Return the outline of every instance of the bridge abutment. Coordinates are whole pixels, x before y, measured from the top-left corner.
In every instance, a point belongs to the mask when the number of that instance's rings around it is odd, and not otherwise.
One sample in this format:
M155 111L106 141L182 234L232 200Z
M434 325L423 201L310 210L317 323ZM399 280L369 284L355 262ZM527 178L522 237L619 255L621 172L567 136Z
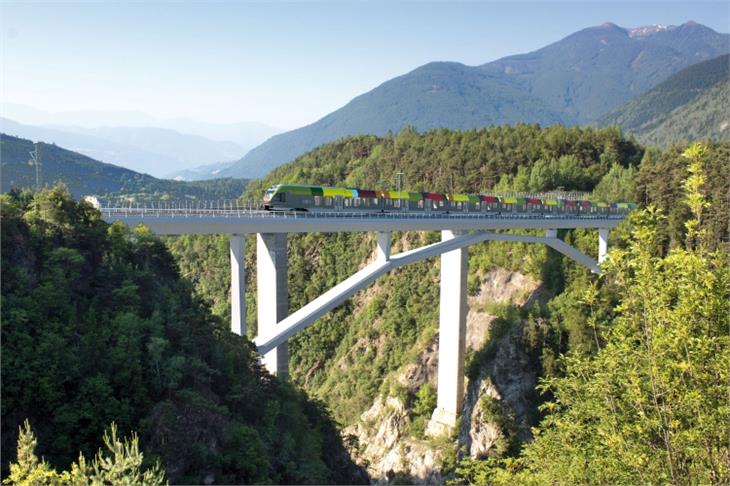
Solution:
M245 239L243 235L230 235L229 241L231 274L231 331L237 335L246 336L247 332L246 325L245 276L244 258L245 252Z
M276 334L276 325L288 315L288 276L287 233L257 233L257 294L258 336L268 336ZM288 374L288 342L284 342L265 354L263 358L263 363L269 372L281 378L286 378Z
M464 385L464 361L466 332L468 247L458 249L441 254L440 308L437 406L428 425L427 434L434 436L450 433L454 427L463 405ZM445 230L442 233L442 241L450 240L465 232Z

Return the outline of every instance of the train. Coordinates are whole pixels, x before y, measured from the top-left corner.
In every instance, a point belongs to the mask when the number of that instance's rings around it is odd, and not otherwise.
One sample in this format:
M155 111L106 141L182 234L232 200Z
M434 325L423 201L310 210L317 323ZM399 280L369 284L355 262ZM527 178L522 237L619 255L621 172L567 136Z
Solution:
M375 213L406 212L412 213L489 214L499 215L503 214L524 213L539 214L545 216L566 214L571 215L620 216L635 208L636 204L627 202L609 202L557 197L553 194L523 196L471 194L453 194L430 192L390 191L380 191L297 184L277 184L269 188L265 193L263 200L263 209L270 211L342 212L368 212Z

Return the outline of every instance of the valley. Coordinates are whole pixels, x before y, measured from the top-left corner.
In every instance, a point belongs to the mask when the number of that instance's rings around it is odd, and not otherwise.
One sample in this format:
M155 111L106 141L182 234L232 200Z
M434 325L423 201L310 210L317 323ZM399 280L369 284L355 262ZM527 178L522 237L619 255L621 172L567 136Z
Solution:
M10 27L3 31L9 57L0 61L9 84L0 112L0 262L2 367L1 480L8 484L442 484L446 485L581 484L727 484L730 480L728 384L730 380L730 200L730 34L707 14L715 6L664 2L634 8L598 3L584 11L556 3L512 6L502 3L364 5L356 2L275 4L107 4L108 16L93 5L29 5L0 5ZM290 316L355 274L373 271L324 304L310 316ZM235 204L265 201L266 207L234 212ZM275 327L286 318L299 321L290 335ZM600 17L632 20L634 28L596 20ZM130 208L118 219L99 207ZM685 8L704 14L688 22ZM396 263L410 251L408 265Z

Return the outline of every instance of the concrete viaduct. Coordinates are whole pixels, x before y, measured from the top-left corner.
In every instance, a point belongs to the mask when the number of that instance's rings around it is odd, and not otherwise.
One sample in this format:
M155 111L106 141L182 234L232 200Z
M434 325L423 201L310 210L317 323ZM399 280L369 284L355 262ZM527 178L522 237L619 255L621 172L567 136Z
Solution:
M288 338L312 324L320 317L392 269L440 255L441 271L437 405L428 430L450 430L455 424L462 407L464 391L464 361L466 336L468 247L479 242L494 240L545 244L585 266L595 273L600 273L599 263L605 258L609 231L623 219L624 214L550 217L516 213L507 215L471 214L349 213L340 211L327 213L271 212L248 209L191 209L109 208L101 207L102 216L107 222L122 221L131 227L142 223L159 235L206 234L229 234L230 247L231 285L231 332L246 336L244 234L256 233L258 334L254 341L268 371L281 377L288 374ZM287 258L287 234L300 232L376 232L377 256L376 260L293 313L288 313ZM598 263L558 238L557 229L593 228L598 230ZM441 242L391 255L391 231L441 231ZM498 233L497 230L527 230L544 230L544 237Z

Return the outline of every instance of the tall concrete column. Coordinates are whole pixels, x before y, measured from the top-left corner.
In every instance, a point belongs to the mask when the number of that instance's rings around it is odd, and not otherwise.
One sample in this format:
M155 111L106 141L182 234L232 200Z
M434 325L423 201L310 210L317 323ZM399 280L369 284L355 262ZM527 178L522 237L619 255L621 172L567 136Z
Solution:
M378 231L376 239L377 239L377 261L387 261L390 259L391 241L391 232L382 232Z
M608 249L608 245L609 229L607 228L598 228L599 241L598 262L601 263L605 260Z
M287 252L287 237L286 233L266 234L258 233L257 238L257 286L258 332L259 336L266 336L274 334L275 326L288 315L288 288L287 275L288 271ZM285 379L288 374L288 346L286 342L264 355L263 362L269 372Z
M244 256L245 254L245 238L240 235L231 235L229 239L231 274L231 331L236 334L246 336L247 331L246 326L245 278Z
M467 287L468 249L462 248L441 255L440 315L439 334L438 389L437 407L428 426L427 432L433 436L439 435L452 430L462 409L464 390L464 371L467 301ZM442 241L451 239L464 232L447 231L442 231Z
M545 230L545 237L550 238L557 238L557 229L549 229Z

